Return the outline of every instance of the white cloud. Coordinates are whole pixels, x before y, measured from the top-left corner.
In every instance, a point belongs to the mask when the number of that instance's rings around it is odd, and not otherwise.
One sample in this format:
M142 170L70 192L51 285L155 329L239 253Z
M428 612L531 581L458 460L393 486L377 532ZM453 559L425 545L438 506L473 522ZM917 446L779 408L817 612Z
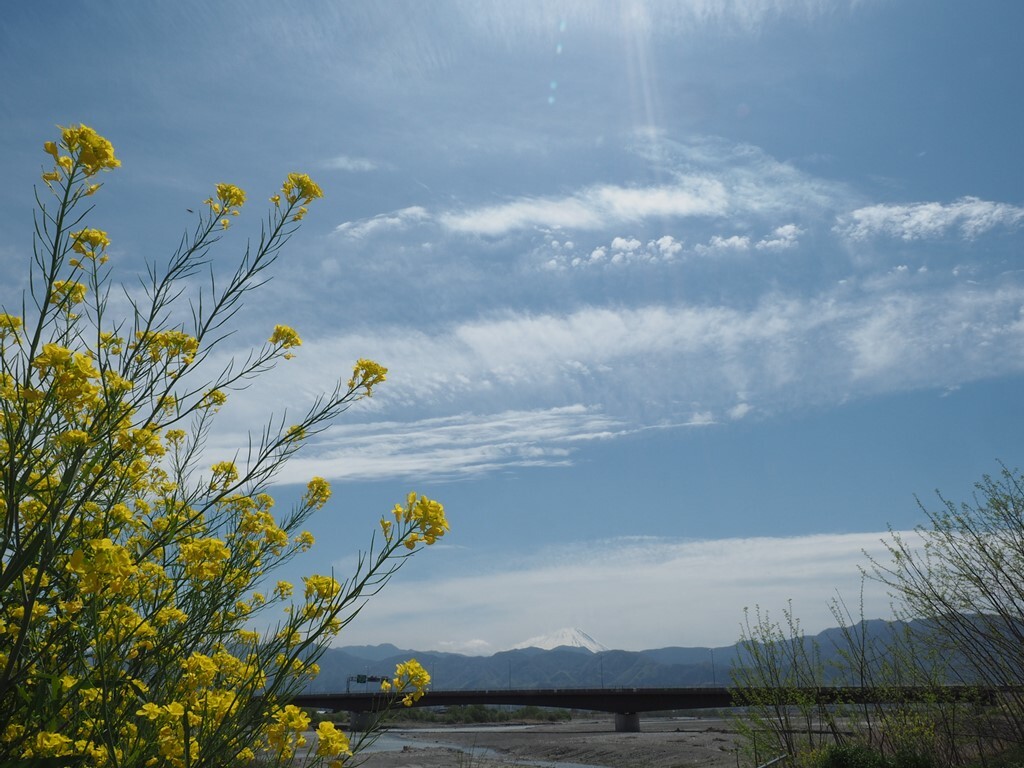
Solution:
M672 236L666 235L653 242L664 258L670 259L674 257L681 251L683 247L682 243L678 242Z
M467 560L453 566L472 575L408 582L376 596L338 642L344 644L388 642L397 637L417 649L469 649L489 654L566 625L580 627L609 648L636 650L669 646L727 645L738 640L744 609L759 607L779 619L789 599L806 632L813 633L836 624L827 607L838 591L855 603L862 587L858 567L865 565L864 550L885 560L884 533L840 533L788 538L745 538L693 541L641 537L589 542L505 561L490 555L474 563L472 552L450 550L445 557ZM864 584L864 609L867 618L890 617L890 600L884 587L869 581ZM407 594L416 593L416 603L409 602Z
M695 426L708 426L716 423L714 415L711 411L695 411L690 417L688 425Z
M334 233L356 238L362 238L379 230L403 228L411 223L420 222L430 219L427 210L419 206L412 206L400 210L357 221L346 222L334 228Z
M722 184L713 179L693 176L680 178L677 185L639 188L605 185L586 188L571 196L558 198L521 198L507 203L440 215L440 221L451 230L463 233L494 236L516 230L543 227L595 230L617 225L637 222L653 217L721 216L726 212L727 196Z
M941 237L952 229L957 229L962 238L971 239L996 227L1018 227L1024 219L1024 207L982 200L975 197L965 197L948 204L935 202L904 204L881 204L860 208L840 217L834 230L844 236L858 240L880 235L898 238L906 241Z
M796 212L843 210L853 196L845 186L815 178L786 163L779 162L754 146L730 143L713 137L697 137L685 143L642 136L632 150L675 178L675 183L650 186L595 185L562 197L522 197L500 204L441 214L439 220L451 230L464 233L495 236L518 230L545 227L584 230L598 230L638 223L651 218L672 218L775 217ZM780 246L793 236L784 231L764 241L781 240Z
M739 420L743 418L751 412L754 408L748 403L742 402L737 404L728 410L729 418L733 420Z
M456 653L466 655L489 655L493 653L495 649L485 640L477 638L472 638L468 640L439 641L434 649L448 653Z
M617 237L612 240L611 249L619 251L632 252L641 247L642 243L634 238L628 239Z
M572 268L619 267L632 264L653 264L674 262L682 249L682 244L669 234L654 240L650 240L644 243L635 238L615 237L609 245L594 248L588 256L575 256L561 253L561 248L556 247L557 243L550 244L554 254L549 262L544 262L559 269ZM610 251L611 256L606 260Z
M767 237L757 242L755 248L765 250L782 250L794 247L798 242L798 237L803 234L803 230L794 224L789 224L776 228L773 232L771 237Z
M344 155L340 155L325 162L324 165L327 169L351 172L368 172L376 169L379 167L377 163L366 158L353 157Z
M716 235L709 240L707 245L699 244L695 246L695 251L702 255L711 255L733 251L744 251L749 249L750 245L750 238L746 236L733 235L728 237L724 237Z

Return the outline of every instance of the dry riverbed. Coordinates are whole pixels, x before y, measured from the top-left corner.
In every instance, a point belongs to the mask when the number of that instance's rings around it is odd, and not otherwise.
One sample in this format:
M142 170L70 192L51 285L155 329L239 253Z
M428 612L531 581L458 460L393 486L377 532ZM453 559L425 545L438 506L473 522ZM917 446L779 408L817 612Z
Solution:
M611 717L587 717L569 722L532 725L521 730L498 730L486 727L471 727L435 729L395 728L391 731L414 743L397 750L365 755L365 768L496 768L500 766L608 766L612 768L737 768L735 733L729 722L718 719L693 719L641 718L641 733L617 733Z

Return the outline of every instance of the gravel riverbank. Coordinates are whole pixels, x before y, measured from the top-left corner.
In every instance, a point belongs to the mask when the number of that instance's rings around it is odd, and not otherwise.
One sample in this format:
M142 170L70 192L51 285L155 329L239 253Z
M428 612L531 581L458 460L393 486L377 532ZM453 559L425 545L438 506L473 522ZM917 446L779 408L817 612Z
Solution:
M665 718L642 719L640 733L617 733L611 718L590 717L564 723L538 724L519 730L503 730L481 727L415 729L393 728L390 732L412 742L397 750L367 754L362 765L368 768L492 768L513 765L523 766L538 765L562 768L573 766L607 766L611 768L738 768L735 733L729 722L721 719Z

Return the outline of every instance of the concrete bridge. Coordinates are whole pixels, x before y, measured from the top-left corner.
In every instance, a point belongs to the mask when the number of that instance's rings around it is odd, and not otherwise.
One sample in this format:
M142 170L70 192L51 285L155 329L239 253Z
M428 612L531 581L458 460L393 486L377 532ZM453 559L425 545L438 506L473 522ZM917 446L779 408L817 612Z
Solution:
M732 706L732 695L726 688L664 688L618 689L529 689L430 691L413 706L455 706L477 704L507 704L521 706L538 706L599 711L615 713L616 731L639 731L639 712L685 709L697 709ZM360 721L359 714L383 711L394 703L394 695L375 692L369 693L305 694L294 697L292 703L301 706L353 712L353 725Z
M639 731L639 714L643 712L718 708L742 706L753 700L785 704L812 701L823 703L861 703L877 701L912 701L938 697L948 700L990 701L999 691L967 686L946 686L939 689L835 687L831 688L749 690L744 694L725 688L631 688L460 690L456 691L431 690L413 706L452 706L478 704L506 704L522 706L537 706L610 712L614 714L616 731ZM353 712L353 727L360 728L374 719L374 714L395 705L395 695L378 692L359 693L312 693L295 696L291 703L301 706Z

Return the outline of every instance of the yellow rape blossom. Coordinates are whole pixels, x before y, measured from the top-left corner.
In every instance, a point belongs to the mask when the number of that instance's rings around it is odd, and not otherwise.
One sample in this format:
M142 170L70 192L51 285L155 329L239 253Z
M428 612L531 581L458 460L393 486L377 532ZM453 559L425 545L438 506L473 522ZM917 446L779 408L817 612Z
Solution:
M297 748L305 745L306 741L303 735L309 725L309 716L295 705L287 705L274 714L272 723L267 729L267 740L269 745L284 758L291 758Z
M181 662L181 667L184 673L184 680L187 686L191 688L207 687L211 685L218 673L218 667L215 661L206 654L198 653L193 653L189 658Z
M163 713L162 707L152 702L147 702L135 713L137 716L144 717L149 720L157 720Z
M73 250L91 260L97 260L101 263L106 263L106 257L99 254L111 243L107 233L99 229L85 228L71 234Z
M182 331L169 329L161 331L149 333L136 332L136 339L135 348L143 349L151 362L157 362L163 360L178 360L185 365L191 364L198 349L198 339Z
M55 280L53 284L53 289L50 298L50 303L55 304L59 304L66 301L70 304L77 304L83 302L87 292L87 288L84 284L74 281Z
M130 553L123 547L115 543L109 538L93 540L90 545L91 552L89 556L81 549L76 549L70 558L68 569L80 576L80 589L85 594L101 593L110 594L120 594L130 586L130 580L139 569L132 559Z
M254 630L238 630L235 635L236 639L241 643L245 645L254 645L258 643L260 639L260 633Z
M69 430L58 435L57 440L60 444L70 447L86 445L89 441L90 437L88 433L78 428L73 430Z
M302 341L295 330L285 325L275 325L274 331L268 341L272 345L287 350L301 345ZM284 355L284 359L290 359L294 357L290 352Z
M212 476L210 482L210 489L217 488L225 489L229 487L238 480L239 474L234 462L230 461L222 461L214 464L211 468Z
M103 331L100 335L100 344L101 348L105 349L114 355L120 355L123 349L124 342L124 338L120 337L109 331Z
M221 540L214 538L202 538L181 544L180 548L181 558L185 567L185 572L188 577L201 581L207 581L217 578L222 572L224 562L231 556L231 551Z
M430 683L430 675L422 665L415 659L411 659L406 662L400 663L396 666L394 677L390 680L383 680L381 686L382 691L400 693L404 694L402 701L403 705L410 706L421 698L425 693Z
M246 193L241 189L234 185L221 183L216 186L217 196L221 203L224 209L240 208L246 201Z
M322 477L313 477L307 485L307 490L303 497L303 503L310 508L317 509L321 509L327 502L330 498L331 494L330 484Z
M270 344L279 345L285 348L300 346L302 342L297 333L292 328L282 325L276 325L274 331L269 340Z
M348 737L345 733L337 730L333 722L325 720L319 724L316 732L317 740L316 756L325 757L348 756L352 754Z
M188 615L179 609L174 607L165 607L160 609L154 614L153 623L157 626L165 626L173 622L182 622L187 621Z
M340 590L340 584L333 577L318 575L314 575L302 578L305 585L305 599L329 600L336 596Z
M226 402L227 397L220 389L216 389L207 392L204 396L200 403L200 407L208 409L218 409Z
M0 343L9 336L17 340L24 321L20 317L4 313L0 313Z
M406 506L396 505L393 511L396 521L414 525L414 531L405 541L406 546L410 549L414 548L416 542L420 540L429 545L434 543L449 530L449 525L446 519L443 506L438 502L412 492L408 495Z
M39 731L22 756L26 758L60 757L72 754L74 750L74 741L63 734L47 731Z
M119 167L121 163L115 156L112 143L84 124L62 129L61 146L69 152L73 163L80 165L87 176L92 176L102 170L107 170ZM59 166L68 171L70 158L59 155L56 145L52 142L46 142L43 149L55 158Z
M281 580L276 583L275 590L275 595L281 598L287 598L293 593L293 585L289 582Z
M348 383L348 388L353 391L360 388L364 388L368 397L372 397L372 388L378 384L385 381L388 369L371 360L365 359L359 359L354 367L352 377Z
M227 215L235 216L239 215L239 208L246 202L246 193L238 187L230 184L223 183L216 186L216 198L211 196L204 201L209 207L212 213L224 217L219 220L222 229L226 229L231 225Z
M282 194L289 203L295 203L300 201L303 205L323 196L322 189L305 174L290 173L282 186Z

